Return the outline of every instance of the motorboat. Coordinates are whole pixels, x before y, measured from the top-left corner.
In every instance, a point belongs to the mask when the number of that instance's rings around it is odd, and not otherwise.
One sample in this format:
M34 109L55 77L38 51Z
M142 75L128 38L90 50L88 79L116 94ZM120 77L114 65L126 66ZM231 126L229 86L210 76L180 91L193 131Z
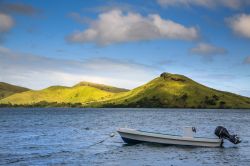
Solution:
M222 127L223 126L218 126L215 130L214 134L218 137L216 138L194 137L194 133L196 132L196 128L194 127L184 127L184 134L182 135L174 135L145 131L127 128L119 128L117 131L120 135L124 142L128 144L135 144L143 142L155 143L171 145L183 145L190 146L211 147L221 147L223 143L223 140L226 139L235 144L237 144L241 142L240 138L236 135L230 135L226 128Z

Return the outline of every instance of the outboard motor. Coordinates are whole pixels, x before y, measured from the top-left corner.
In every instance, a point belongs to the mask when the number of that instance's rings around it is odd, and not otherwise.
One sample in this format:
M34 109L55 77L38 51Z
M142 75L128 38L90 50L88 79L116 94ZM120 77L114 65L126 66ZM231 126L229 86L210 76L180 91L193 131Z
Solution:
M226 139L235 144L237 144L241 142L241 139L236 135L230 135L226 128L222 127L223 126L218 126L215 130L215 132L214 132L216 136L220 137L218 138Z

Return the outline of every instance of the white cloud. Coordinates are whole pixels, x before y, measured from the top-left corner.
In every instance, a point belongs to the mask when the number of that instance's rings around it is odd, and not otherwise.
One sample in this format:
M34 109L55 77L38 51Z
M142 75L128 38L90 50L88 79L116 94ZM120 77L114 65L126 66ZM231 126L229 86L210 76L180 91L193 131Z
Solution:
M225 7L233 9L238 9L245 6L250 5L250 1L248 0L157 0L158 4L159 4L164 7L173 6L183 6L187 7L194 6L199 6L208 8L221 7Z
M97 20L93 21L89 26L89 28L83 31L79 31L72 34L66 39L71 42L77 42L81 43L92 42L103 45L114 43L133 41L147 40L160 39L172 39L191 40L199 38L198 31L195 27L186 27L180 24L170 20L162 19L158 14L152 14L145 17L139 14L130 12L125 14L120 10L113 10L108 12L100 14Z
M190 49L190 52L193 54L205 56L221 55L222 55L226 53L227 52L224 48L218 47L214 45L205 43L198 43L196 46Z
M159 72L157 68L147 65L142 64L132 61L126 60L122 60L106 58L97 58L87 59L82 61L66 60L50 58L28 54L22 53L18 53L2 47L0 47L0 81L7 82L31 88L38 89L44 88L51 85L62 85L71 86L81 81L87 81L100 83L112 85L120 87L129 88L133 88L142 84L150 80L156 76Z
M230 26L235 33L241 36L248 38L250 38L250 15L246 14L240 14L242 15L238 15L227 19L227 22L228 20Z
M14 21L13 21L12 17L6 14L0 13L0 33L4 33L9 31L13 26L14 25Z

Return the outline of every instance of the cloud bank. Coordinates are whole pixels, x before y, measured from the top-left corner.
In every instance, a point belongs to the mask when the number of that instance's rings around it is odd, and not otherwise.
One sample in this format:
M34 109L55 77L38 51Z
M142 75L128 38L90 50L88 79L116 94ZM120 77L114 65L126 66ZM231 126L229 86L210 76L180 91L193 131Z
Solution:
M101 57L97 58L86 59L81 61L50 58L46 57L23 53L19 53L0 46L0 81L8 82L19 85L36 89L41 89L53 85L60 85L71 86L81 81L87 81L100 83L112 85L120 87L131 88L138 86L152 79L154 76L159 74L158 69L152 66L138 63L130 60L121 60Z
M186 27L182 25L171 20L166 20L162 18L156 14L151 14L145 17L137 13L128 12L127 15L120 10L113 10L108 12L100 14L97 20L92 21L92 22L86 30L82 31L78 31L74 33L67 37L67 41L78 43L86 43L91 42L95 43L99 45L108 45L108 44L124 42L145 40L164 39L169 39L192 40L199 38L198 30L194 27Z
M243 37L250 38L250 15L248 14L240 14L242 15L237 15L227 19L227 20L229 23L229 25L234 32L239 35Z
M221 7L225 7L233 9L239 9L246 6L250 5L250 1L248 0L157 0L158 4L164 7L175 6L182 6L186 7L195 6L199 6L209 8Z
M207 57L210 57L216 55L222 55L227 53L227 52L224 48L218 47L214 45L206 43L198 43L195 47L191 48L190 51L192 54L199 55Z

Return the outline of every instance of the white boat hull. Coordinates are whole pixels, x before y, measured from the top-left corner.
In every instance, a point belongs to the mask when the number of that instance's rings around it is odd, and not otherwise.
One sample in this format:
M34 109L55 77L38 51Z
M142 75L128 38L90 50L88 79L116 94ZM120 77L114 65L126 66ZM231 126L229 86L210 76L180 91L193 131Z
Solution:
M222 139L216 138L208 138L192 137L188 137L178 136L163 134L147 132L142 131L138 130L124 128L120 128L117 132L118 132L124 141L125 142L130 144L132 143L133 144L143 142L147 142L164 144L173 145L180 145L193 146L212 147L220 147L222 144Z

